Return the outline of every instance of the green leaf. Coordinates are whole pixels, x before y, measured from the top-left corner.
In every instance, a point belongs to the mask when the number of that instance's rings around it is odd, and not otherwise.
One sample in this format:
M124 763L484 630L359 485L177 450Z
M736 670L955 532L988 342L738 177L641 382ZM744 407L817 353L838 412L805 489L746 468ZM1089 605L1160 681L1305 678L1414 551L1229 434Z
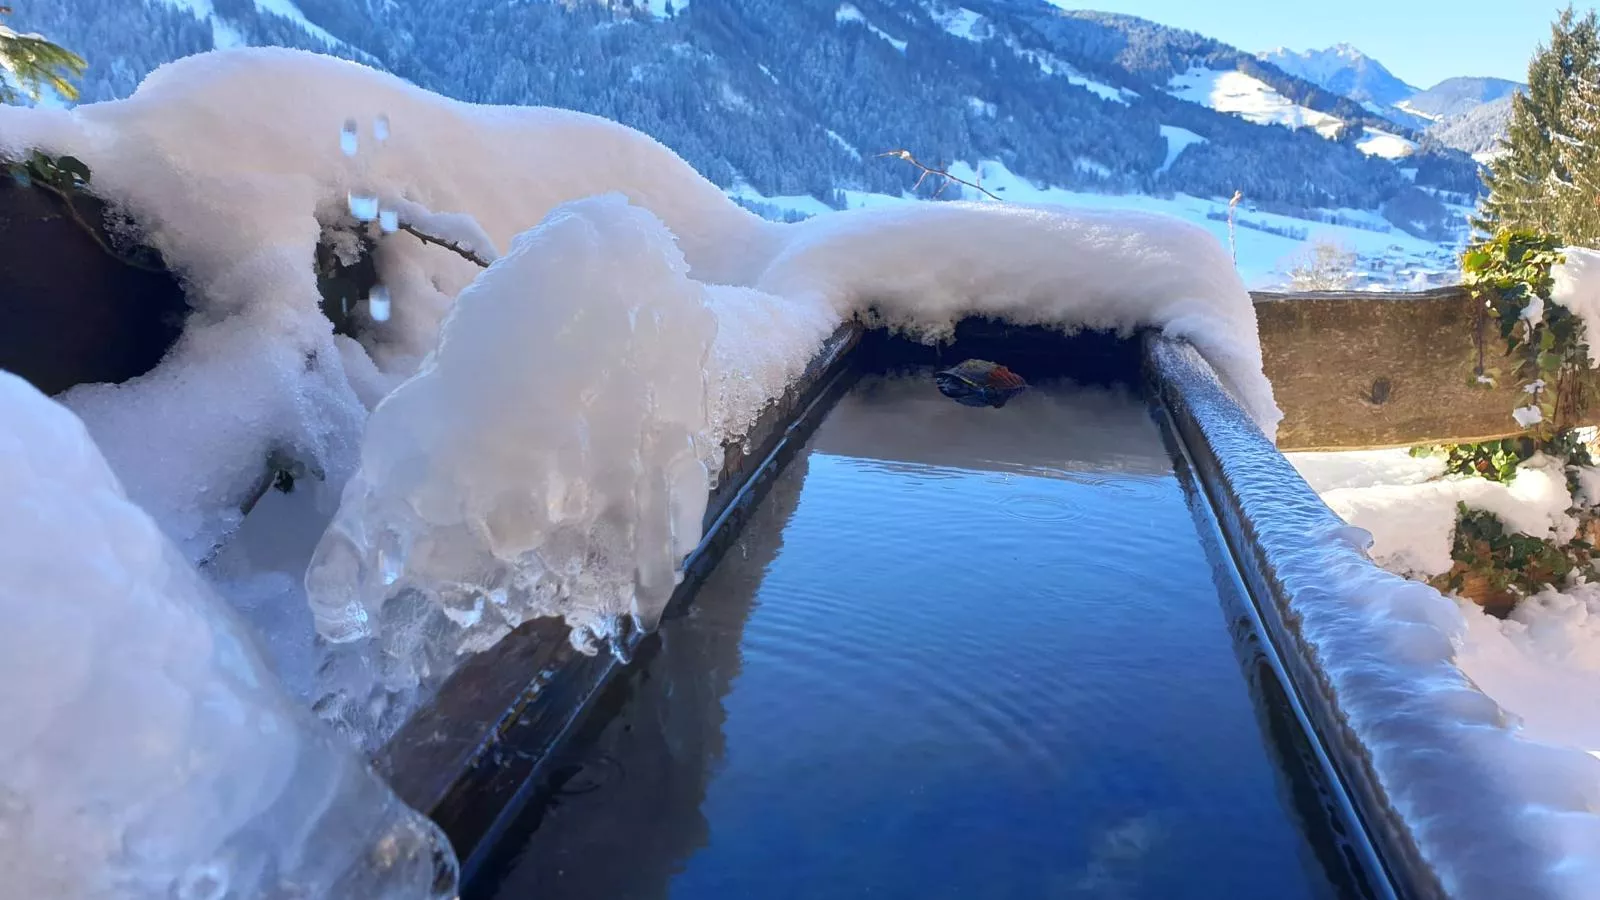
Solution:
M74 156L61 156L55 160L56 167L62 171L76 178L78 182L85 184L89 183L91 176L89 167Z

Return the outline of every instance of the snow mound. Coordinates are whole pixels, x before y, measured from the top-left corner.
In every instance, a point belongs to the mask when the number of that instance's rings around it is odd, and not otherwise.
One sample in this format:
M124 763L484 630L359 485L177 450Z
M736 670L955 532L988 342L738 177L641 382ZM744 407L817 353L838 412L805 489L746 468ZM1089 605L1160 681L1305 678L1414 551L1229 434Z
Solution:
M129 501L79 420L13 375L0 372L0 484L0 619L0 711L0 871L5 871L5 895L57 900L258 897L453 898L455 864L445 839L429 821L404 806L369 769L279 689L243 627L146 515Z
M1321 497L1343 520L1371 532L1374 538L1373 560L1393 572L1429 577L1446 573L1452 566L1451 553L1458 503L1495 514L1511 531L1565 543L1576 535L1577 521L1567 512L1572 503L1562 463L1538 454L1523 464L1508 485L1472 476L1407 484L1380 484L1324 489Z
M1552 268L1553 283L1550 300L1568 308L1583 322L1589 343L1589 358L1591 367L1600 366L1600 251L1577 247L1569 247L1562 250L1564 261Z
M718 323L670 234L653 215L615 196L572 203L517 240L509 253L461 294L440 335L440 345L419 374L384 399L370 418L359 472L346 487L338 514L318 547L307 575L307 589L321 635L339 643L375 637L386 690L405 691L449 673L453 656L491 645L529 617L557 615L609 634L620 616L634 615L652 625L678 581L678 564L699 541L708 492L708 454L721 446L708 441L705 374ZM381 705L359 694L351 700L345 720Z
M1559 898L1591 898L1600 870L1600 711L1600 589L1583 583L1542 591L1520 602L1507 621L1495 619L1467 600L1453 602L1428 587L1370 566L1344 541L1327 540L1316 564L1322 572L1300 626L1317 650L1353 726L1372 754L1386 791L1439 873L1448 896L1491 900L1520 895ZM1446 569L1456 500L1497 513L1512 529L1564 539L1571 536L1564 474L1558 462L1541 456L1527 461L1509 486L1474 478L1424 482L1427 460L1406 460L1393 451L1294 455L1290 457L1336 512L1377 536L1372 556L1389 569L1425 574Z
M483 648L530 615L564 615L582 644L613 631L622 615L649 624L698 532L698 513L723 445L738 440L842 320L864 313L931 339L972 313L1071 329L1159 329L1194 342L1269 436L1280 418L1263 372L1252 303L1218 238L1204 229L1166 216L1045 206L946 203L860 209L781 226L749 214L652 138L607 120L554 109L485 107L453 102L357 64L297 51L256 49L201 54L156 70L131 99L61 111L0 109L0 154L31 147L79 156L93 168L95 189L130 215L185 278L194 312L179 343L155 371L120 385L81 385L60 399L80 414L129 491L192 559L208 558L239 524L240 510L261 487L268 458L343 492L342 507L305 582L323 637L345 642L321 664L340 709L372 699L369 709L338 717L370 743L464 653ZM346 265L353 262L370 241L380 286L350 313L359 339L333 335L312 265L319 246ZM252 596L294 597L277 568L270 585L231 569ZM308 659L325 648L283 648L282 658Z
M1506 620L1496 619L1470 603L1462 604L1468 631L1456 661L1481 689L1518 716L1523 732L1534 741L1583 749L1593 755L1600 755L1600 585L1578 584L1556 591L1550 588L1521 601ZM1600 768L1593 777L1600 783Z
M1101 211L1015 204L949 202L869 208L816 218L791 226L793 236L759 279L758 288L789 298L823 297L846 314L870 309L882 323L929 340L948 336L957 319L986 314L1018 324L1112 330L1127 334L1146 326L1191 341L1217 370L1255 421L1271 436L1281 416L1264 377L1254 309L1224 247L1203 228L1169 217L1125 211Z
M673 231L697 277L726 283L750 279L745 264L768 257L774 233L652 138L607 120L552 108L482 108L427 93L389 75L331 57L284 49L239 49L198 55L156 69L130 99L58 111L0 108L0 157L33 147L80 157L93 168L95 191L129 213L185 279L195 312L180 343L156 371L117 386L81 386L60 399L82 417L135 501L148 510L193 560L205 557L238 525L240 507L255 490L269 455L277 453L339 484L352 473L367 405L344 364L353 357L322 314L311 254L321 236L353 227L352 198L408 221L501 247L563 202L615 190L657 213ZM375 259L393 311L383 322L364 315L363 348L382 378L366 378L366 400L409 375L432 346L449 305L480 269L454 253L400 232L383 235ZM340 152L348 130L361 152Z

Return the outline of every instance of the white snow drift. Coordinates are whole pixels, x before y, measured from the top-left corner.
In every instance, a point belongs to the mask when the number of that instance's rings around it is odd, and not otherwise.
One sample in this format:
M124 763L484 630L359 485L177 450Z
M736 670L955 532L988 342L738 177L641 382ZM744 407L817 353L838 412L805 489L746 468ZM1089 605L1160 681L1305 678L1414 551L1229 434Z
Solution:
M0 376L0 620L0 864L6 897L60 900L155 900L235 897L390 898L454 897L454 862L447 844L431 823L403 805L352 751L283 694L257 653L250 635L146 514L128 500L79 420L14 375Z
M366 686L325 685L325 690L405 697L528 616L565 615L580 643L608 631L620 614L650 620L665 597L706 496L706 474L843 319L872 309L893 325L936 337L962 315L986 314L1067 328L1156 328L1194 341L1269 435L1280 417L1263 374L1251 301L1218 241L1202 229L1169 218L1044 207L933 204L825 215L797 225L769 224L744 211L655 140L609 121L554 109L481 107L450 101L359 65L297 51L257 49L203 54L157 69L131 99L58 111L0 109L0 153L34 147L79 156L93 169L95 190L130 214L186 280L195 312L177 348L151 373L123 384L79 386L60 398L82 416L130 491L194 560L226 540L270 453L347 490L308 582L325 638L404 653ZM353 259L358 221L374 220L380 290L356 314L362 340L333 336L310 263L319 240ZM487 260L514 247L488 270L405 232L408 225L449 240ZM390 708L357 730L375 742L405 710Z

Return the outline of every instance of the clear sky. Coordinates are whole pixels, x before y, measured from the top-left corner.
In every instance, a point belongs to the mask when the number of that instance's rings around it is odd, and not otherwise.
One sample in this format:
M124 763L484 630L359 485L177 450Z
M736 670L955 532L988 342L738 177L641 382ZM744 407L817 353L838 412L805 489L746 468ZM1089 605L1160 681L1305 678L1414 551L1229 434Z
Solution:
M1253 52L1284 46L1297 50L1325 48L1338 43L1350 43L1378 61L1400 78L1423 89L1455 75L1491 76L1524 81L1527 62L1538 44L1547 40L1550 24L1567 2L1559 0L1049 0L1063 8L1085 8L1130 14L1200 33ZM1595 7L1594 0L1578 0L1574 4L1580 11Z

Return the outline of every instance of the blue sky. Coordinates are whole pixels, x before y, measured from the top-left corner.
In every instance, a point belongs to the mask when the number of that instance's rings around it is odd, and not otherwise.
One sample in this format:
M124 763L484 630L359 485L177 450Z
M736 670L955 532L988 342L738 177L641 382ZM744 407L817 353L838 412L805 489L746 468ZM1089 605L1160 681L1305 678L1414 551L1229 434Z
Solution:
M1324 48L1340 42L1355 45L1405 81L1424 88L1454 75L1481 75L1524 80L1528 57L1548 36L1550 23L1566 0L1212 0L1050 0L1064 8L1090 8L1130 14L1201 33L1253 52L1284 46L1294 49ZM1573 4L1581 10L1595 6L1593 0Z

